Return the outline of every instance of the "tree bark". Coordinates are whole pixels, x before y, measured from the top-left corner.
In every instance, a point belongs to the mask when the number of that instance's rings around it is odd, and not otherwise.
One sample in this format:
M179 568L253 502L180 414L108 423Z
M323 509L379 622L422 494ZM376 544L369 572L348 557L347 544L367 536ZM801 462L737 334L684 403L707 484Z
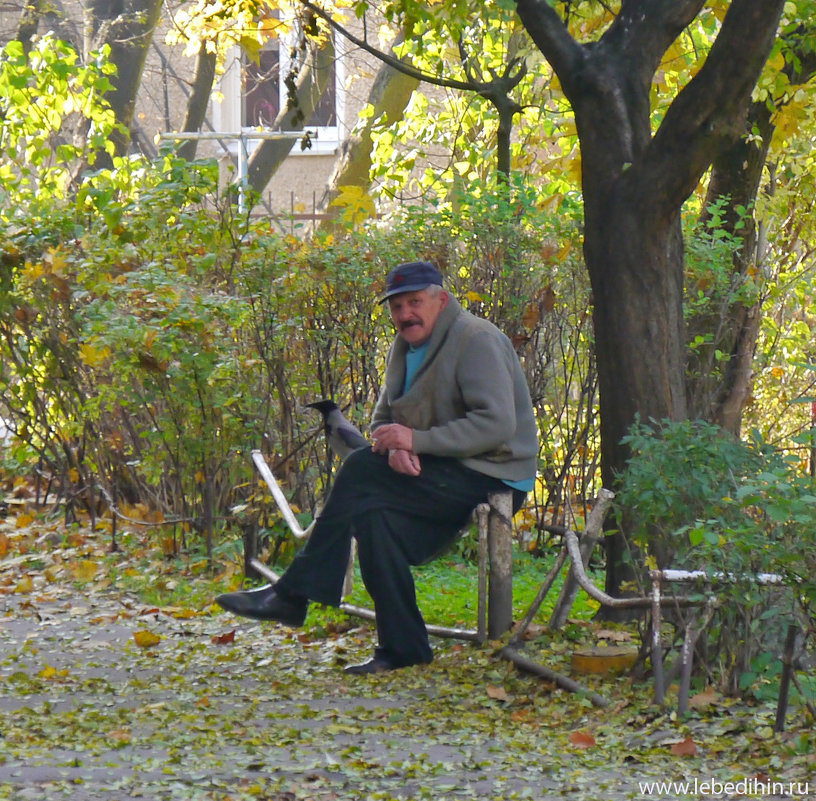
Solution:
M680 213L683 204L734 129L742 131L751 91L774 42L784 0L733 0L703 67L673 100L653 137L650 131L650 84L664 52L703 7L705 0L624 0L619 14L598 42L584 46L577 44L553 8L544 0L516 0L522 22L557 75L574 112L581 147L585 217L584 254L594 296L593 315L599 379L602 485L613 487L617 473L625 466L627 451L620 441L635 418L682 419L687 413L685 386L685 334L683 318L684 255ZM607 543L607 591L613 595L620 587L619 543Z
M372 112L364 124L351 134L343 144L341 156L336 165L321 203L321 209L325 212L329 210L332 202L340 193L342 187L347 186L370 187L371 155L373 147L372 136L373 127L382 123L395 124L401 120L405 109L413 93L419 84L419 80L402 72L383 62L371 87L368 99Z
M687 341L692 343L698 335L713 334L712 341L688 353L687 392L689 417L713 421L736 436L740 435L742 411L750 392L754 351L759 332L760 310L758 301L754 303L733 302L722 310L715 304L711 313L692 320L687 331ZM701 222L704 226L710 218L709 207L722 198L727 204L724 213L723 230L742 239L739 249L733 256L731 268L731 287L742 281L751 281L750 272L756 265L756 227L752 210L759 189L773 129L767 104L754 103L747 119L746 130L738 139L727 144L714 158ZM718 353L728 354L728 361L724 371L718 370ZM759 130L761 138L757 141L748 137L752 130ZM746 209L746 213L740 214L738 208Z
M187 132L199 132L206 118L206 114L215 76L217 56L214 46L208 47L208 42L202 40L197 57L192 91L189 98L182 131ZM197 151L197 140L191 139L182 142L177 149L178 155L188 161L194 159Z
M36 33L42 16L44 0L27 0L21 13L15 38L23 44L23 50L26 55L30 52L32 45L32 38Z
M687 372L687 394L690 417L711 420L736 436L740 435L743 409L752 389L753 363L761 316L760 300L754 303L736 302L729 304L721 315L702 316L692 321L687 332L687 342L693 341L697 335L715 331L714 341L689 354L690 363ZM769 148L775 127L772 121L772 111L767 102L754 102L751 107L744 129L739 136L726 143L713 161L701 225L705 225L710 219L709 207L718 201L726 201L722 226L725 231L742 239L741 244L732 261L732 285L751 280L761 281L762 255L758 247L754 205L761 186ZM798 30L788 43L786 72L792 84L806 84L816 73L816 55L802 47L805 31ZM716 369L716 350L728 355L723 373ZM756 279L750 276L753 269Z
M132 124L137 94L141 81L147 54L159 17L162 0L89 0L86 10L86 34L85 38L86 60L91 50L97 49L106 43L111 47L110 60L117 68L117 74L112 77L113 90L107 98L115 114L116 119L128 132ZM130 139L129 133L117 133L113 137L116 155L127 155ZM103 165L107 160L104 154L100 154Z

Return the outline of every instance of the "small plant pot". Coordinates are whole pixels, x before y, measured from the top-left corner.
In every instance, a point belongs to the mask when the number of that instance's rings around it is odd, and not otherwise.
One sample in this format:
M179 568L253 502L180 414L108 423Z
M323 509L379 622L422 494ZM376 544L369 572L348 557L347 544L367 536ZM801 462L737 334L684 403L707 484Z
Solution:
M583 674L594 674L603 675L623 672L629 669L635 664L638 654L637 649L629 646L610 646L608 647L592 647L575 650L572 654L571 664L573 672Z

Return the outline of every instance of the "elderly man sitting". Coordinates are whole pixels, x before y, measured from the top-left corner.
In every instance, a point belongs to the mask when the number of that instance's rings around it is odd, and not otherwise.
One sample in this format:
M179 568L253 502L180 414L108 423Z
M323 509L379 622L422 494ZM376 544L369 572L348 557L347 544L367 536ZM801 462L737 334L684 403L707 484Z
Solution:
M443 286L443 277L432 263L421 261L402 264L389 271L383 302L387 302L397 334L388 354L385 380L370 423L374 445L353 451L344 461L308 541L276 584L254 590L224 594L215 599L223 608L241 616L299 626L304 622L309 601L339 605L352 536L357 540L361 577L374 603L379 644L370 661L346 668L348 673L369 674L430 662L433 656L423 618L417 604L411 566L426 563L449 547L477 504L485 501L489 493L512 487L516 509L533 486L538 448L537 431L529 391L517 356L509 339L491 323L466 312Z

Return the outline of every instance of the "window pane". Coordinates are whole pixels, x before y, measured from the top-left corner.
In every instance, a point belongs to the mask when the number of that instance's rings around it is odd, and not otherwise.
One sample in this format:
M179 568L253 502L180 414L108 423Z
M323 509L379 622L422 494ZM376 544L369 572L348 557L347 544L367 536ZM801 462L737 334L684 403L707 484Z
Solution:
M258 64L249 64L244 70L244 126L258 126L271 127L279 113L281 98L280 75L280 50L272 48L261 50Z
M274 47L268 46L260 52L259 63L246 64L243 71L243 127L272 127L280 110L288 102L288 97L286 84L291 69L295 72L291 77L296 79L298 64L287 57L290 53L284 53L283 64L278 42ZM336 66L332 61L326 81L326 87L316 106L314 111L306 123L306 127L337 127L337 113Z
M313 113L307 123L307 126L337 126L336 105L336 71L334 62L332 62L328 79L326 83L326 87Z

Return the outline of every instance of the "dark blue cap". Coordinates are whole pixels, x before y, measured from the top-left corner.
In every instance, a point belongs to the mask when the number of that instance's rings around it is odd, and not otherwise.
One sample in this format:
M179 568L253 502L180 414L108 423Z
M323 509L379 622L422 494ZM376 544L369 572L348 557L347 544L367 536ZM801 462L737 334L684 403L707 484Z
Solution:
M398 265L389 272L386 278L386 292L380 301L384 301L393 296L403 293L422 290L432 285L443 286L443 278L440 272L432 263L425 261L417 261Z

